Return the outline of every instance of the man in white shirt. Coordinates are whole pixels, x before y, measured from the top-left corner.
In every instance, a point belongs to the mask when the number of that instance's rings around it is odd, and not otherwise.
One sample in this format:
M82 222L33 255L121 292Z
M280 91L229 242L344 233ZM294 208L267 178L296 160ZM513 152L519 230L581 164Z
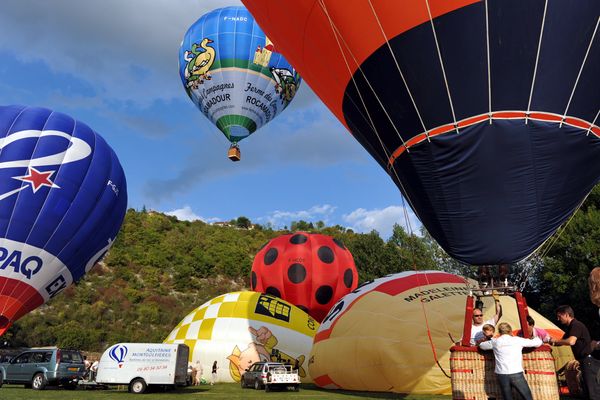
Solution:
M471 328L471 332L470 341L471 345L475 345L479 342L486 338L485 337L482 332L483 327L486 323L495 327L502 315L502 307L499 300L496 295L494 298L495 300L495 307L496 313L493 318L486 321L483 320L483 311L479 308L475 308L472 315L473 323Z
M532 394L524 375L522 363L522 349L525 347L539 347L543 343L541 339L537 337L533 339L527 339L520 337L512 336L512 327L507 323L500 323L498 326L499 337L479 343L479 347L483 350L493 350L495 358L495 372L498 379L501 392L504 400L513 400L511 387L514 387L525 400L533 400Z

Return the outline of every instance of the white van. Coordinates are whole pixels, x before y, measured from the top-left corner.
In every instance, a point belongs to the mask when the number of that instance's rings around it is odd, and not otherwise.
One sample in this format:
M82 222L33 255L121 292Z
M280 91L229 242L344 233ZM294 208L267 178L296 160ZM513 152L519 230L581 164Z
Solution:
M96 382L100 384L119 385L128 385L130 393L144 393L149 385L169 385L173 386L186 384L189 348L186 344L142 343L119 343L110 347L104 352L99 361Z

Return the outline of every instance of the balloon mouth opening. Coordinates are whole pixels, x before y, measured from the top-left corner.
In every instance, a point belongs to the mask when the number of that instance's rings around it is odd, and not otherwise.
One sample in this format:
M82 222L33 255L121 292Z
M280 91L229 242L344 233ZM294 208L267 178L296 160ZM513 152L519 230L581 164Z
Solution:
M0 315L0 336L4 334L12 324L10 319L7 317L3 315Z
M250 135L252 133L251 132L247 127L239 125L230 125L226 128L228 128L228 132L231 140L239 141L240 140Z

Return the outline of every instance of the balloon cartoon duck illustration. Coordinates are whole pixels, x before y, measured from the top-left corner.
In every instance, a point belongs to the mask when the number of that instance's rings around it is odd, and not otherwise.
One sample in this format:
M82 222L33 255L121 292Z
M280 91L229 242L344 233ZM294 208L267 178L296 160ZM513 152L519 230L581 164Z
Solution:
M185 71L185 76L187 83L187 88L197 89L199 84L203 83L205 79L210 80L211 78L208 72L215 60L216 52L213 47L208 46L209 43L213 43L213 41L205 37L198 46L197 42L192 45L191 50L184 53L184 58L187 63ZM200 51L199 47L204 50Z

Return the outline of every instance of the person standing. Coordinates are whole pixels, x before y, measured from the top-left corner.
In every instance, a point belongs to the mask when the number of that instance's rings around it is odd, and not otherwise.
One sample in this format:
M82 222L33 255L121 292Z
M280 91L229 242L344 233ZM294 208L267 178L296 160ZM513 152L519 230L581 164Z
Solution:
M535 320L528 314L526 318L527 320L527 334L523 335L522 329L517 332L517 336L529 338L539 337L544 343L548 343L550 339L549 333L545 330L541 328L535 327Z
M483 312L481 308L475 308L473 311L472 318L473 322L471 328L471 332L470 341L471 345L476 345L478 341L485 339L484 335L482 331L484 325L487 324L491 325L495 327L502 315L502 307L499 299L497 295L494 296L495 304L495 309L496 313L493 318L486 321L483 320Z
M203 377L203 367L199 360L197 360L196 363L196 375L194 378L195 384L193 385L200 385L202 381Z
M533 400L532 394L524 375L522 360L522 349L525 347L538 347L543 344L541 338L528 339L512 336L512 327L507 323L503 322L498 325L498 332L500 336L487 341L480 342L479 347L483 350L493 350L495 359L495 372L497 376L501 392L504 400L513 400L512 393L513 386L521 396L526 400Z
M586 326L575 318L573 309L567 305L561 305L556 310L556 318L561 324L566 326L565 332L561 340L550 339L550 344L555 346L570 345L575 359L579 362L582 374L584 391L590 400L600 400L600 385L596 377L600 371L600 360L595 358L596 354L592 355L592 345L589 331Z
M88 360L86 355L84 355L83 358L85 371L84 375L84 379L89 380L90 378L90 372L91 364L90 360Z
M214 385L215 381L216 383L217 376L217 372L218 368L217 365L217 361L215 360L212 366L212 376L211 385Z
M95 381L98 369L99 364L99 360L97 359L95 359L92 363L90 369L90 381Z

